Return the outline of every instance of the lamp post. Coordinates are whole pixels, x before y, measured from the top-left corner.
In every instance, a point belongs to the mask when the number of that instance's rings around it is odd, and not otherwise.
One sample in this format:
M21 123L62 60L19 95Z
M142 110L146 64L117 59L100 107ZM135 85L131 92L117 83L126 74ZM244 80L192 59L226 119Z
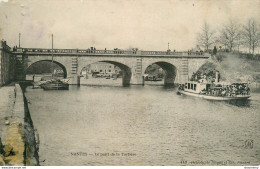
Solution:
M19 33L19 49L20 47L20 41L21 33Z
M53 65L53 34L51 35L52 37L52 80L53 78L53 68L54 70Z

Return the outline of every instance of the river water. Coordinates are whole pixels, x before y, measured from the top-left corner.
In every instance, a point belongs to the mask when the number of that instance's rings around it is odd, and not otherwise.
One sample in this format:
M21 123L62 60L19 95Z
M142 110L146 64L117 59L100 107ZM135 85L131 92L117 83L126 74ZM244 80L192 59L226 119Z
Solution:
M260 165L260 126L260 90L252 91L250 100L245 103L214 102L192 97L177 95L176 88L166 88L162 86L132 86L128 87L114 86L83 86L78 87L72 85L68 91L44 91L40 89L27 88L26 96L30 102L29 107L33 122L40 136L40 148L39 152L41 165L156 165Z

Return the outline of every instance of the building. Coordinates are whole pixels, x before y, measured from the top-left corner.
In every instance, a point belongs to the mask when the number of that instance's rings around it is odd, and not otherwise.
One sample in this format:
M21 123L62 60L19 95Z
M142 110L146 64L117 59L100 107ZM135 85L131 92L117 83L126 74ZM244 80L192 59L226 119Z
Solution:
M7 84L13 81L14 81L15 75L15 74L16 56L12 54L11 48L5 43L7 42L3 40L1 41L0 42L0 86L6 85Z
M101 62L96 62L98 63L94 63L87 66L83 69L81 74L83 75L87 73L91 74L91 73L95 72L107 74L120 74L118 73L122 70L120 68L112 64Z
M61 76L65 75L64 74L64 73L62 69L57 69L57 68L53 70L53 74Z

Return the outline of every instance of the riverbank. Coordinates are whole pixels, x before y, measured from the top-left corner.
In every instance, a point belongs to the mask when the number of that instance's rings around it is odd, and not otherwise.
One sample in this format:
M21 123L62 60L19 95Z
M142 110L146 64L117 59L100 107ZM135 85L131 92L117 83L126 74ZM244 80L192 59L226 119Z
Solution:
M19 84L15 84L15 85L3 87L0 88L1 99L0 106L0 151L0 165L4 166L5 165L20 165L18 166L27 165L39 165L39 160L38 153L36 150L36 144L34 132L33 122L32 122L27 104L27 101L25 97L22 89Z

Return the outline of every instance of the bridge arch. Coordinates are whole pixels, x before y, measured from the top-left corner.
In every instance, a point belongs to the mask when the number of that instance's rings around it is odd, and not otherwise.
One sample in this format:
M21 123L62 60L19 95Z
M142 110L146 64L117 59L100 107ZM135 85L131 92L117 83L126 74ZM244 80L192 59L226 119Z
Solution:
M83 66L83 64L82 63L80 67L79 66L79 70L80 72L86 65L89 65L100 62L112 64L120 68L122 72L122 85L125 86L129 86L130 84L132 73L131 68L127 65L117 61L105 60L96 60L98 61L94 60L96 61L92 61L88 63L84 62L85 64L84 63L85 66Z
M67 78L68 73L66 67L62 64L60 62L54 61L52 62L56 64L63 70L64 76L64 78ZM50 62L51 64L52 60L38 60L40 61L32 62L29 64L27 66L25 70L26 74L28 69L29 68L33 65L37 63L45 61L46 62Z
M177 74L177 70L176 66L175 66L172 64L168 62L162 61L156 61L158 62L154 62L149 64L145 66L143 70L143 74L144 74L146 70L150 65L155 64L162 68L164 70L165 74L164 81L164 85L168 86L169 85L173 85Z

